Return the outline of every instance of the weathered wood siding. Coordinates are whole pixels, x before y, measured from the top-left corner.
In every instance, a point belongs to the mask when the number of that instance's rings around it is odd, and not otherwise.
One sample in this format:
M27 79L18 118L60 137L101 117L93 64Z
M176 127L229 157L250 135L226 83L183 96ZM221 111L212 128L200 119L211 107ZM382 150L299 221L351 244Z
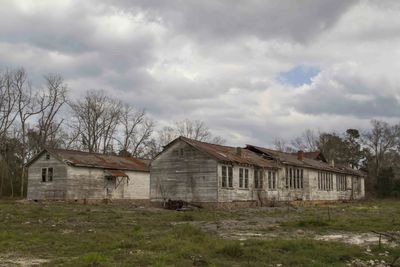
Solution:
M109 185L103 169L67 166L66 164L56 159L51 156L49 160L46 159L46 153L45 153L29 166L28 171L28 189L27 198L32 200L35 199L39 200L44 199L66 199L70 200L89 199L102 199L106 198L121 199L149 199L149 184L150 174L147 172L125 171L129 178L117 178L117 183L114 185ZM53 168L53 182L42 182L42 168ZM109 188L109 194L107 194L107 185Z
M115 184L110 184L105 177L104 169L77 167L68 167L68 175L69 179L68 184L67 199L102 199L106 198L119 199L149 199L149 173L132 171L124 171L129 177L129 179L118 177ZM107 194L107 188L109 189Z
M129 181L126 187L124 198L133 199L149 199L150 197L150 174L151 173L147 172L126 171L125 173L129 176Z
M178 141L164 151L151 163L150 174L150 197L152 201L160 201L169 199L178 200L183 200L191 202L217 202L217 189L218 185L217 174L217 162L209 156L195 149L183 141Z
M62 162L57 159L50 157L50 159L46 159L46 153L43 153L38 159L29 166L28 171L28 180L27 195L27 199L60 199L65 198L66 193L68 185L67 170L67 166ZM47 168L52 166L53 170L53 182L42 182L42 168Z

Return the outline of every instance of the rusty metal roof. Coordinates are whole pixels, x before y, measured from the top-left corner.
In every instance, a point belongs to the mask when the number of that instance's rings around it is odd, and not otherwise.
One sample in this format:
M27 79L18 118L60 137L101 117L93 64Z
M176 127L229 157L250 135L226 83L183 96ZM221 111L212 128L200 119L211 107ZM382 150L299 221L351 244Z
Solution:
M320 160L316 160L312 158L304 156L303 160L299 160L296 153L288 153L284 152L256 146L252 145L246 145L246 148L255 152L271 156L273 158L277 159L284 164L288 164L301 167L329 171L348 174L362 176L366 176L362 171L352 169L348 167L343 167L333 166L327 163Z
M276 163L272 160L264 159L255 153L245 148L233 147L214 144L199 141L191 139L184 137L178 137L174 142L177 140L181 140L187 143L193 147L208 154L213 157L220 161L234 163L238 164L251 165L264 168L276 168Z
M74 150L56 149L45 149L36 156L27 164L28 166L37 158L46 151L53 156L69 165L79 167L87 167L107 169L114 170L125 170L138 171L149 172L149 161L131 157L126 157L111 155L106 155L98 153L92 153Z

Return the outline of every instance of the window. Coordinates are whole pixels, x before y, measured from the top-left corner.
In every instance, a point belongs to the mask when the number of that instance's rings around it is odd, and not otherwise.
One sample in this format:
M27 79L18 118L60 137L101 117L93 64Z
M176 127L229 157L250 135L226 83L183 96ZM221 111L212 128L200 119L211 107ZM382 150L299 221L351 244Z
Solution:
M245 168L239 168L239 188L248 188L249 186L249 169Z
M221 186L223 187L227 187L227 168L226 166L222 166L222 177Z
M329 191L333 190L333 173L320 171L319 173L318 171L318 189L321 190Z
M346 176L342 174L336 174L336 190L339 191L346 191L347 185Z
M184 149L182 148L180 148L179 153L180 158L183 158L184 156Z
M233 187L233 170L231 166L229 166L228 169L228 185L229 187Z
M254 170L254 187L260 189L258 188L263 188L263 171L261 170Z
M50 154L47 153L45 158L47 159L45 160L50 160Z
M230 166L222 166L222 176L221 187L233 187L233 178L232 167Z
M268 189L271 189L272 187L272 172L270 171L268 171Z
M42 168L42 182L52 182L53 180L53 168Z
M243 188L243 182L244 170L243 168L239 168L239 187L242 188Z
M295 168L290 168L286 167L286 188L293 189L302 189L304 186L304 171L303 169Z
M288 167L286 167L285 171L286 169L285 174L286 174L285 177L285 182L286 188L289 188L289 181L288 176L289 178L288 173Z
M48 168L48 181L51 182L53 181L53 168Z
M277 186L277 179L276 172L274 171L268 171L268 189L271 190L276 190Z
M42 182L46 182L47 170L46 168L42 168Z
M249 186L249 169L245 169L245 188L248 188Z

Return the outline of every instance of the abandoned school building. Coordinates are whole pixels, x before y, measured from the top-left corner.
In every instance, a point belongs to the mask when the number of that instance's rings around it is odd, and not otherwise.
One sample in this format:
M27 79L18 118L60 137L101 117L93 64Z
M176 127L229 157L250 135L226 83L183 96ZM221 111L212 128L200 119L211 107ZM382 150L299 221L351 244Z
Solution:
M124 157L83 152L71 150L51 149L45 149L30 160L27 165L28 169L28 180L27 199L32 200L85 200L108 199L122 199L149 200L149 161L130 157Z
M256 146L248 145L244 148L240 148L211 144L193 140L183 137L179 137L167 145L163 151L152 161L150 168L150 198L152 202L160 202L168 200L181 200L207 206L222 205L226 204L235 206L265 203L269 201L330 201L360 199L364 197L364 173L349 167L340 167L333 164L328 164L322 154L318 152L310 152L286 153Z

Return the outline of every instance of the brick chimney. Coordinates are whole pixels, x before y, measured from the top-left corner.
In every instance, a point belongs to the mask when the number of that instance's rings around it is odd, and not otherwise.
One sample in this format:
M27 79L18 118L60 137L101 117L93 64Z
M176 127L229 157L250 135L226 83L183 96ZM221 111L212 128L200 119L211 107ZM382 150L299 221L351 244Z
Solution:
M240 157L241 157L242 153L242 148L240 147L236 147L236 155Z
M297 154L298 160L303 161L304 159L304 151L300 150L299 150Z

